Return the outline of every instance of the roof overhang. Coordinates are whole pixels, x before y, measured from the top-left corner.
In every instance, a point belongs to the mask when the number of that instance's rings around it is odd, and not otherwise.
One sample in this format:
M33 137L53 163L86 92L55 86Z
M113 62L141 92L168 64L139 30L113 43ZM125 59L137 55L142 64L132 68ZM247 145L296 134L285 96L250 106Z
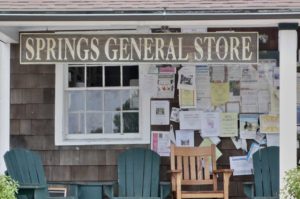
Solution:
M195 20L231 20L260 19L286 19L295 18L300 19L300 10L282 9L284 10L220 10L190 11L182 10L184 11L176 10L173 11L167 10L139 11L104 11L100 12L92 11L85 12L85 11L73 11L68 12L64 11L38 11L32 12L12 11L0 12L0 21L159 21L163 20L165 21L184 20L188 21Z

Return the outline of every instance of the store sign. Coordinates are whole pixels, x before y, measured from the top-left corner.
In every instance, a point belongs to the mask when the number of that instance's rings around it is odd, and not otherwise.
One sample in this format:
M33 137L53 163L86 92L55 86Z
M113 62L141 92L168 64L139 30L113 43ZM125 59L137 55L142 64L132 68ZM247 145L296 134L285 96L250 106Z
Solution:
M21 64L36 64L63 63L158 63L258 63L258 33L241 33L233 32L231 33L199 33L191 34L185 33L163 34L67 34L43 33L20 33L20 40L21 46L20 51L20 60Z

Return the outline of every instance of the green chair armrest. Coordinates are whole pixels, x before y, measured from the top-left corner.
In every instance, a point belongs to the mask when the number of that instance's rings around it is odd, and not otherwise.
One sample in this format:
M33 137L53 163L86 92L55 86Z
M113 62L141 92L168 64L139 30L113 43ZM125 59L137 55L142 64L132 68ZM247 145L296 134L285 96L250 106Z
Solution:
M279 199L279 197L254 197L254 199Z
M118 184L116 181L111 181L109 182L101 182L103 189L103 195L109 198L110 199L112 199L115 195L115 191Z
M244 182L243 184L243 188L244 192L247 197L248 198L250 199L254 199L254 182Z
M18 189L22 190L23 188L23 190L30 189L34 190L35 189L44 189L48 187L45 185L35 184L37 185L31 184L27 184L29 185L24 184L20 184L22 185L19 185Z
M171 186L170 182L160 182L160 198L163 199L167 198L170 194L171 192Z

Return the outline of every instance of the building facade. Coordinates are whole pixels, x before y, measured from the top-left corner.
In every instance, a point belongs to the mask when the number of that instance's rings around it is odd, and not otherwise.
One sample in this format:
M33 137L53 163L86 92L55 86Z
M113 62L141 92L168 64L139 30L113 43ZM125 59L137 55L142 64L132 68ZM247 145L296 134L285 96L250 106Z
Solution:
M1 127L0 136L0 153L1 157L10 148L22 147L36 151L41 155L48 181L67 181L88 182L117 180L117 156L126 149L133 147L150 147L152 131L170 131L170 125L151 124L151 100L163 100L151 94L151 83L155 84L158 79L150 79L151 71L163 64L176 66L177 71L186 65L200 65L204 63L182 63L170 59L170 62L141 62L131 61L115 62L114 56L121 55L112 50L109 57L112 61L79 61L74 62L62 61L67 52L61 53L61 60L54 63L21 63L22 51L21 45L29 47L29 52L24 56L39 58L38 52L30 51L30 47L43 48L48 45L48 49L55 48L52 40L28 40L29 43L21 43L19 33L47 33L53 35L106 35L169 34L173 32L180 34L218 33L222 35L235 32L258 32L259 59L274 59L279 67L280 78L279 83L280 88L278 109L280 118L279 144L280 148L280 174L281 178L288 169L294 168L297 164L296 84L298 48L298 24L300 20L300 4L296 1L270 1L262 2L242 1L237 4L232 1L219 1L212 3L203 2L159 1L152 5L142 1L107 2L89 1L83 2L63 1L43 2L39 4L31 0L25 4L21 1L0 1L0 120ZM245 151L236 148L231 139L226 137L217 146L223 155L219 158L217 164L219 168L230 168L229 157L247 155ZM245 198L242 183L253 180L251 176L232 176L230 184L230 198ZM167 98L170 107L180 107L179 93L177 86L178 71L174 77L176 81L173 98ZM71 40L66 46L73 47L74 51L68 52L70 57L79 50L83 60L87 56L92 59L97 55L97 50L85 55L85 49L78 50ZM168 181L169 157L162 157L161 166L161 179ZM198 131L194 131L195 146L199 145L203 140ZM59 52L52 50L46 56L59 58ZM175 130L180 129L179 123L171 122ZM2 160L0 166L2 172L6 169ZM93 49L92 41L85 43ZM224 62L227 71L231 64ZM253 141L248 140L248 149Z

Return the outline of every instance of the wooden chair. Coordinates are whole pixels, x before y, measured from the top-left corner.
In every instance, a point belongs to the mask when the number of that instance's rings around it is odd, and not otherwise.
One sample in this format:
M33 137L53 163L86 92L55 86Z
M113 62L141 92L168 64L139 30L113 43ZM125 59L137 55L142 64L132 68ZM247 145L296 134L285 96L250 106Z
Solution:
M111 186L104 186L104 191L106 195L110 198L125 199L141 199L145 198L150 199L161 199L166 198L169 194L171 190L170 183L166 182L159 182L160 170L160 156L155 152L149 149L141 148L133 148L126 151L119 155L118 160L118 183L112 183ZM118 196L114 188L118 187Z
M247 197L251 199L257 198L261 199L265 198L266 199L279 199L279 147L271 146L273 147L267 147L259 150L253 154L253 160L254 178L254 182L244 183L244 192Z
M49 197L48 190L48 185L45 176L41 160L38 154L28 150L22 149L13 149L5 153L4 158L7 169L7 174L19 183L18 199L46 199L51 198L60 199L64 198L73 199L77 199L77 196L63 197Z
M178 147L171 145L171 174L172 189L176 194L176 199L187 198L220 198L229 199L229 179L232 174L232 170L228 169L216 170L216 146L212 145L209 147ZM182 185L188 185L199 186L208 185L212 186L212 190L204 191L186 191L182 190ZM219 173L223 173L223 190L218 190L217 183L217 178ZM211 169L212 175L210 172Z

